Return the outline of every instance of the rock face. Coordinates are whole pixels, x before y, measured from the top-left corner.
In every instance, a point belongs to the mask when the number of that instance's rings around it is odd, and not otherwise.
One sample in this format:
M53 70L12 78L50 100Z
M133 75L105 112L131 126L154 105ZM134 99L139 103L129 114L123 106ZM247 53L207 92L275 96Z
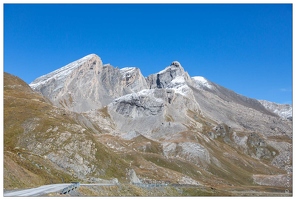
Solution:
M170 66L166 67L165 69L161 71L156 74L151 74L153 75L148 76L146 80L147 80L148 86L150 89L159 88L163 88L172 87L172 81L177 78L181 78L185 80L183 81L190 81L190 77L189 77L188 73L186 73L181 65L178 61L173 61Z
M131 170L128 170L128 176L130 180L130 183L135 184L140 184L141 182L139 178L137 176L134 170L133 169L129 169Z
M288 114L292 108L283 108L276 104L270 104L243 96L216 84L200 76L190 77L179 62L175 61L163 70L144 78L139 69L134 67L129 67L118 69L108 64L104 65L98 56L91 54L49 74L36 79L30 86L51 100L53 104L70 112L76 112L76 119L88 131L92 130L95 136L111 150L121 155L124 160L128 160L130 170L128 174L132 182L137 183L153 179L174 181L181 183L188 182L198 184L252 185L259 182L257 177L273 175L281 177L291 173L291 160L287 161L287 157L292 158L292 123ZM64 162L64 167L71 168L82 177L90 173L102 174L95 165L91 169L86 163L80 151L73 153L74 159ZM52 162L60 163L57 154L48 154ZM55 143L68 137L69 133L65 132ZM73 166L77 161L80 166ZM93 153L90 146L88 151ZM272 180L267 184L272 185Z
M146 82L139 69L135 68L127 68L120 70L108 64L104 65L99 57L94 54L90 54L55 71L34 80L30 85L35 91L41 92L44 96L48 98L57 106L65 108L68 110L78 112L85 112L90 110L104 107L116 98L126 94L139 91L147 87Z
M128 93L141 91L141 90L149 88L148 87L145 79L141 73L140 69L135 67L127 67L125 68L120 69L122 84L129 89Z
M175 92L173 89L157 89L148 89L135 93L129 94L114 100L111 104L108 105L108 111L115 124L118 131L123 132L138 131L148 137L157 138L162 137L168 134L173 134L187 129L183 124L187 121L186 115L188 108L198 112L198 105L194 104L192 100L187 97Z

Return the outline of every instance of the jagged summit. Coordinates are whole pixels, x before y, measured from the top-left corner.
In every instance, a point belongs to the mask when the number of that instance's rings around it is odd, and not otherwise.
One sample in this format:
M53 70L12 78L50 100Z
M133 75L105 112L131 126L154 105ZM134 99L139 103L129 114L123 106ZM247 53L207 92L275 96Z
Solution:
M136 92L147 88L147 84L143 76L138 68L128 68L118 69L109 64L104 65L100 57L95 54L91 54L82 58L37 79L30 84L33 89L40 92L46 97L52 101L54 105L68 109L77 112L85 112L94 109L102 108L114 100L114 99L129 93Z
M186 84L187 82L191 82L190 76L188 74L184 69L181 64L177 61L173 61L172 63L163 70L162 70L155 74L149 75L146 79L147 82L150 89L159 88L173 88L174 86L178 86Z
M95 54L90 54L56 70L40 77L33 81L30 85L35 91L38 91L51 100L56 106L60 106L76 112L83 112L105 106L117 98L127 94L138 92L144 89L163 88L169 88L174 89L181 94L185 94L188 90L187 82L190 82L191 80L187 72L185 72L181 64L177 61L173 61L170 65L160 72L151 75L145 79L142 74L139 68L135 67L125 67L120 69L116 68L109 64L103 64L101 58Z
M178 72L176 73L180 74L184 73L184 69L181 64L177 61L173 61L171 64L164 69L158 72L157 74L161 74L173 71Z
M181 65L178 61L174 61L170 64L176 66L177 67L181 67Z
M192 89L196 89L202 91L206 90L211 93L226 101L232 101L248 107L254 107L265 113L270 114L270 110L265 105L265 109L258 101L237 94L212 82L201 76L195 76L191 78L178 61L174 61L164 69L145 78L138 67L125 67L120 69L116 68L109 64L103 64L101 58L95 54L90 54L50 73L40 77L33 81L30 85L35 91L38 91L53 102L55 106L60 106L76 112L85 112L94 109L102 108L110 103L115 99L131 93L136 93L146 89L168 89L174 93L182 95L190 99L194 99L194 93ZM278 115L275 111L271 111Z

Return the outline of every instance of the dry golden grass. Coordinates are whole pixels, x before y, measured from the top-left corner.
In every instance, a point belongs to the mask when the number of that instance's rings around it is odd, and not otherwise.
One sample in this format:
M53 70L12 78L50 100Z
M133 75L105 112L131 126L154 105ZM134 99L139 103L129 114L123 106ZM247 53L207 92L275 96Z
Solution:
M69 182L76 179L67 172L61 169L57 170L57 166L49 160L37 155L32 154L27 148L31 139L37 141L41 144L51 138L57 139L58 135L46 131L51 128L58 127L60 132L66 131L70 131L65 124L78 124L75 120L63 110L55 108L40 95L32 91L29 86L17 77L5 73L4 76L4 185L5 189L24 188L53 183ZM129 165L114 153L106 151L106 147L99 143L93 134L89 131L85 131L82 137L75 137L77 138L88 139L94 142L97 149L96 158L97 162L91 163L105 170L105 173L100 177L108 179L116 177L120 180L126 180L125 168ZM54 152L59 150L58 145L50 151ZM70 141L66 140L64 145ZM74 133L71 134L80 134Z
M18 78L5 73L4 78L4 188L9 189L35 187L39 185L73 181L74 177L50 161L39 155L34 154L26 148L30 142L22 138L33 138L42 144L49 138L57 139L60 135L46 131L57 126L61 132L67 131L76 136L77 142L88 140L92 141L96 149L95 160L88 163L104 170L100 177L104 179L116 178L122 183L127 183L126 170L130 168L134 168L139 177L146 177L151 180L156 180L177 183L176 177L187 176L209 187L205 188L184 188L168 187L164 189L145 189L130 185L125 185L110 187L103 187L99 189L80 187L79 192L86 196L227 196L232 195L231 190L233 186L240 187L247 189L253 187L257 188L252 179L252 174L280 174L285 172L269 165L270 160L262 161L251 157L241 150L230 144L222 136L214 140L206 140L204 136L210 132L218 124L188 109L187 115L194 121L202 124L202 129L197 129L193 124L188 126L188 130L180 133L181 138L171 142L181 142L196 141L210 151L211 156L218 159L221 166L216 165L211 161L204 169L184 159L175 157L170 158L164 157L161 143L149 139L143 136L139 136L131 140L124 140L114 136L101 134L95 134L87 126L82 138L62 124L79 124L69 113L61 109L55 108L42 96L32 91L28 85ZM109 141L127 149L123 152L116 151L106 145ZM98 111L106 118L111 118L106 107ZM231 130L224 125L227 137L231 140ZM263 190L271 190L276 188L259 187ZM172 121L172 116L166 116L166 121ZM59 150L58 146L50 151L55 152ZM237 134L242 136L247 133L239 132ZM281 140L275 136L274 140ZM91 176L96 174L88 174ZM281 188L277 188L281 192ZM67 144L68 140L63 145Z

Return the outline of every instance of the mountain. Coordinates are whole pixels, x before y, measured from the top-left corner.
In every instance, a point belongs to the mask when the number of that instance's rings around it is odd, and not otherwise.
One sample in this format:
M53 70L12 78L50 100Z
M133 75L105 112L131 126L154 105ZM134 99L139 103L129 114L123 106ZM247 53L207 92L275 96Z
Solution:
M59 69L38 78L30 84L33 89L41 93L52 102L56 106L65 108L68 110L78 112L83 112L103 107L110 103L113 99L121 96L127 94L138 91L147 87L146 82L139 69L133 68L118 69L108 64L104 65L99 57L94 54L90 54Z
M99 175L103 178L112 180L115 176L120 179L124 175L124 170L128 165L116 155L109 152L107 148L97 140L87 126L78 122L76 114L54 106L47 99L35 92L23 81L17 77L4 72L4 176L4 188L7 189L34 187L45 184L68 182L79 180L97 180ZM123 168L121 172L115 170Z
M26 148L30 152L42 157L69 176L69 179L78 179L83 182L98 181L102 179L117 180L122 184L131 183L159 183L182 184L208 188L211 194L222 194L217 191L229 192L234 195L243 188L244 191L252 190L265 191L272 189L280 192L291 191L292 161L292 121L258 101L238 94L200 76L190 77L179 61L174 61L162 70L145 78L138 67L128 67L120 69L104 63L97 55L91 54L37 79L30 84L32 90L24 94L26 100L37 106L43 106L34 100L36 96L48 105L46 110L20 107L23 103L24 99L10 100L5 104L5 110L16 109L10 102L15 102L24 119L17 126L18 131L13 143L9 143L12 149ZM9 135L11 124L19 123L5 111L5 134ZM33 134L28 142L20 143L29 133ZM9 97L11 93L4 93L5 99ZM22 124L30 122L26 129ZM4 91L8 88L16 86L5 86ZM17 94L27 90L13 92Z
M267 109L285 119L293 120L292 119L292 106L288 104L278 104L264 100L259 100L260 103Z

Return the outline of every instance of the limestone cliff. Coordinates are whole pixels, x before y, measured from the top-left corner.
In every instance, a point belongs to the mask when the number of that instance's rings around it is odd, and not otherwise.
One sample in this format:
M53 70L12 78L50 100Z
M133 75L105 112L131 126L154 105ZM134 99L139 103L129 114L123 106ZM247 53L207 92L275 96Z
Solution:
M110 65L109 64L103 65L102 61L96 54L90 54L61 68L34 80L30 85L35 91L39 91L46 97L50 99L56 106L65 108L71 111L80 112L85 112L94 109L102 108L120 96L141 90L147 88L146 82L139 69L135 68L123 69L121 70Z

